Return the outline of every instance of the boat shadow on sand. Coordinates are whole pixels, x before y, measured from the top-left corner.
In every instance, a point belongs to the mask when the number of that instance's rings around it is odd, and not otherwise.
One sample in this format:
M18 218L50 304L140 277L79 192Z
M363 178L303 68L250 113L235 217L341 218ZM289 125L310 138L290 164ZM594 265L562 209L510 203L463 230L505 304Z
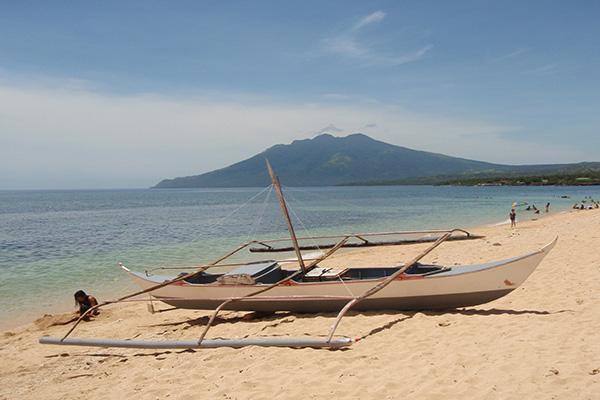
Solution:
M468 308L464 309L454 309L434 311L397 311L393 310L383 311L356 311L347 313L347 317L363 316L368 317L383 316L398 317L375 328L359 338L363 339L389 329L401 322L411 319L418 314L433 317L448 315L483 316L516 315L535 315L540 316L557 314L574 311L570 310L546 311L542 310L519 310L496 308L487 309ZM249 312L244 314L233 312L233 315L217 316L212 325L214 326L222 324L245 323L272 322L261 329L273 328L284 323L291 323L296 320L309 319L320 317L331 319L335 318L338 313L295 313L289 312L267 313ZM197 318L147 325L147 327L171 327L182 326L184 330L200 326L204 326L208 323L210 316L206 315Z

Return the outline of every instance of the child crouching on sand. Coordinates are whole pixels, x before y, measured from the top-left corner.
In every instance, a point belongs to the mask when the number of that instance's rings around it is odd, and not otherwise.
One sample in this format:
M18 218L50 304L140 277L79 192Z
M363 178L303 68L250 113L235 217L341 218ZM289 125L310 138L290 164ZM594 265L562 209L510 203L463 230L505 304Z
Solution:
M79 314L84 315L87 311L93 307L98 305L96 298L90 295L86 294L83 290L78 290L74 295L75 301L79 308ZM99 311L96 309L87 314L85 319L89 318L90 314L94 315L98 315Z

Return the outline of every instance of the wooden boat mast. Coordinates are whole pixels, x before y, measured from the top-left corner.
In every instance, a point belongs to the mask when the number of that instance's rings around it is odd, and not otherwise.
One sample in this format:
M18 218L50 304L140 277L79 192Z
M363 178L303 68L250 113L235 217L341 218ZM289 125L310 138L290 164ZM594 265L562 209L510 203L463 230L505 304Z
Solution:
M286 222L297 258L301 269L303 273L306 273L306 269L305 265L294 229L280 184L279 179L272 168L270 162L266 158L266 163L269 174L274 188L277 195L282 213Z

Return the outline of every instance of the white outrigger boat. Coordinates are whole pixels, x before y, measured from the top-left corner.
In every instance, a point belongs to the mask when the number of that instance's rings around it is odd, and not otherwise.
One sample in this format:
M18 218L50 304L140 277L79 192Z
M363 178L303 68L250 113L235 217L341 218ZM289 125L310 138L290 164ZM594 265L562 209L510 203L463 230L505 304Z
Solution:
M293 248L274 248L280 240L248 242L212 263L200 267L192 272L175 275L156 275L134 272L119 264L143 290L112 301L101 303L98 307L127 300L143 294L150 294L152 300L157 300L178 308L215 310L198 339L189 341L142 341L68 338L79 322L62 338L43 337L40 342L46 344L74 345L108 347L156 348L184 348L241 347L250 345L296 347L323 347L336 348L350 345L354 341L346 337L334 337L335 332L343 316L352 308L358 310L440 310L484 304L504 296L519 287L535 269L556 243L557 239L540 249L517 257L480 264L444 266L419 263L421 259L445 241L480 238L460 229L411 232L393 232L319 237L341 239L335 244L318 246L329 250L312 259L303 258L301 250L314 248L300 245L292 224L278 178L267 161L267 166L289 231ZM327 337L313 338L205 339L207 332L221 310L272 312L282 311L315 313L339 311ZM318 264L342 247L393 245L431 241L432 245L410 261L400 265L326 268ZM256 252L295 250L294 269L281 267L291 264L290 260L274 260L237 264L222 264L225 260L244 249ZM372 242L369 237L403 234L424 235L417 239L402 241ZM226 272L212 273L207 270L217 266L236 267Z
M482 264L447 267L417 263L399 275L382 290L365 299L353 308L359 310L439 310L478 305L503 297L520 286L535 269L554 244L554 242L539 250L522 256ZM361 294L398 271L403 266L386 266L388 267L315 268L274 287L268 293L258 296L250 296L222 307L227 310L271 312L284 311L310 313L339 311L349 300L350 293ZM276 260L243 265L227 273L217 274L203 273L192 278L180 281L175 284L164 286L151 292L155 299L179 308L212 310L233 296L243 297L255 291L285 279L295 271L283 269ZM131 271L122 266L139 286L145 289L174 280L178 276L152 275Z

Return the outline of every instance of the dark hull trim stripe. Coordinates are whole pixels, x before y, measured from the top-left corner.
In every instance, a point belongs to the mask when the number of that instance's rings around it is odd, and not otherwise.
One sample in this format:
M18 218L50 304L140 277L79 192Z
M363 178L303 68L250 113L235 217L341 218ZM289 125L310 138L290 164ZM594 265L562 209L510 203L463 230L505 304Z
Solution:
M392 298L367 298L354 308L363 311L374 310L396 310L409 311L449 309L484 304L502 297L509 293L514 289L504 289L500 290L455 294L434 295ZM338 311L346 304L348 300L328 299L309 300L303 299L294 300L290 299L278 301L251 301L235 302L224 308L228 310L269 312L284 311L313 313ZM179 308L213 310L221 304L221 300L174 300L170 299L163 302Z

